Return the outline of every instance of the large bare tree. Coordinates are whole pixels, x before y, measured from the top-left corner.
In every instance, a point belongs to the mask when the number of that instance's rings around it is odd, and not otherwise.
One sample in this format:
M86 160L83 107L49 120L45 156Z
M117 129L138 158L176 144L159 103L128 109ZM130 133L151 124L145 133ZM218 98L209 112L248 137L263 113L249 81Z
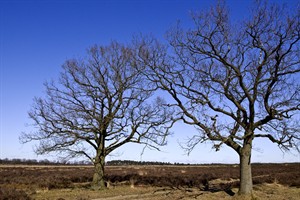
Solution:
M130 48L115 42L108 46L94 46L88 50L88 54L85 58L69 60L65 62L59 81L45 84L46 90L46 96L42 98L35 98L29 116L34 122L37 131L22 134L21 141L24 142L35 140L40 142L35 151L39 154L44 154L52 152L58 152L68 156L70 158L78 156L86 156L94 165L93 188L100 189L105 187L104 173L105 157L120 146L130 142L144 144L155 148L166 143L165 138L172 123L169 111L163 106L164 102L162 99L153 97L153 91L142 74L143 69L137 67L134 60L135 52Z
M300 104L300 9L296 8L294 12L277 5L271 5L258 1L255 5L249 18L243 21L236 22L236 19L231 19L225 5L221 3L210 10L193 15L194 27L186 31L179 25L169 31L169 47L161 44L154 40L144 38L140 42L139 64L149 66L146 74L150 80L160 88L168 92L173 100L169 105L178 108L178 116L187 124L195 126L200 132L190 139L186 147L190 151L199 143L207 141L213 141L213 147L218 151L223 143L236 151L240 158L240 183L239 194L246 195L252 193L251 154L253 141L257 138L265 138L276 144L283 149L298 148L300 136L299 116Z

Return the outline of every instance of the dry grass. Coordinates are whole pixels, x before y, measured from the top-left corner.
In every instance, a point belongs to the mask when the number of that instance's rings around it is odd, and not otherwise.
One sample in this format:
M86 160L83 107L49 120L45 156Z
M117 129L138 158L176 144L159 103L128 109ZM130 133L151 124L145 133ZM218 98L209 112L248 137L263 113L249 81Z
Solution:
M281 200L285 200L283 199L290 200L299 200L300 198L300 188L292 187L286 187L279 184L274 183L272 184L264 184L256 186L254 186L255 194L257 197L257 199L264 199Z
M154 191L154 189L150 187L143 188L141 187L132 189L130 186L120 186L110 189L103 190L99 191L95 191L90 189L77 188L73 189L65 189L45 190L41 190L32 195L32 198L36 200L69 200L85 200L103 198L103 199L115 197L121 197L133 195L142 195L146 193L150 193Z
M185 188L177 189L150 187L138 187L132 188L129 186L120 186L113 188L101 191L96 191L85 189L71 189L40 191L33 195L32 194L33 199L40 200L86 200L90 199L99 200L136 200L140 199L147 200L163 200L178 199L187 200L191 199L212 200L217 200L221 199L228 200L244 200L248 199L255 200L265 200L269 199L276 200L299 200L300 194L300 188L287 187L274 183L272 184L266 184L258 185L254 186L254 193L252 198L248 198L237 196L236 195L232 197L224 192L218 192L214 193L201 191L195 188ZM237 188L234 188L233 191L237 193Z

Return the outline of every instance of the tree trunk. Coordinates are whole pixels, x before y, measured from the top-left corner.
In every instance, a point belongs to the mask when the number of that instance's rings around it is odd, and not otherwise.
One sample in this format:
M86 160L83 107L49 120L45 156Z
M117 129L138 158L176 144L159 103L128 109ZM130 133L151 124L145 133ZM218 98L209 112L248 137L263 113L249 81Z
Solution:
M240 185L238 194L241 195L250 195L252 194L253 186L252 180L251 163L251 147L252 145L248 143L249 144L245 144L241 151L239 155L240 157Z
M92 188L95 190L99 190L104 189L106 188L105 184L104 175L105 157L106 156L101 155L96 157L94 163L94 172L92 184Z

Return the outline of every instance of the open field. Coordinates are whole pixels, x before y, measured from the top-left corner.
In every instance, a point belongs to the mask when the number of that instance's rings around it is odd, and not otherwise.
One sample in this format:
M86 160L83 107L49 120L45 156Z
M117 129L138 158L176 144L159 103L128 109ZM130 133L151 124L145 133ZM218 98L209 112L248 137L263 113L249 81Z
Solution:
M237 192L237 188L239 184L239 167L236 165L212 165L190 166L110 166L106 167L107 180L109 189L101 191L94 191L89 189L89 183L92 179L93 167L89 166L37 166L15 165L0 165L0 200L9 199L30 199L69 200L73 199L78 200L95 199L99 200L106 199L110 200L137 199L158 199L156 200L168 199L238 199L238 197L232 195ZM252 169L253 173L254 193L257 199L299 199L300 195L300 164L254 164Z

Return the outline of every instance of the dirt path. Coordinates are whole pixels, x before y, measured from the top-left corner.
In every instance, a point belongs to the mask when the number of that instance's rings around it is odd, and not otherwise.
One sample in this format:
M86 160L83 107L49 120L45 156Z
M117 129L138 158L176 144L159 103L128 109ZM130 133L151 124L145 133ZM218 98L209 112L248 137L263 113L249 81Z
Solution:
M123 195L122 195L111 197L102 198L94 199L95 200L126 200L139 199L148 200L152 199L156 199L158 200L163 199L167 196L167 192L165 192L161 191L163 192L159 192L153 193L154 192L142 194Z

